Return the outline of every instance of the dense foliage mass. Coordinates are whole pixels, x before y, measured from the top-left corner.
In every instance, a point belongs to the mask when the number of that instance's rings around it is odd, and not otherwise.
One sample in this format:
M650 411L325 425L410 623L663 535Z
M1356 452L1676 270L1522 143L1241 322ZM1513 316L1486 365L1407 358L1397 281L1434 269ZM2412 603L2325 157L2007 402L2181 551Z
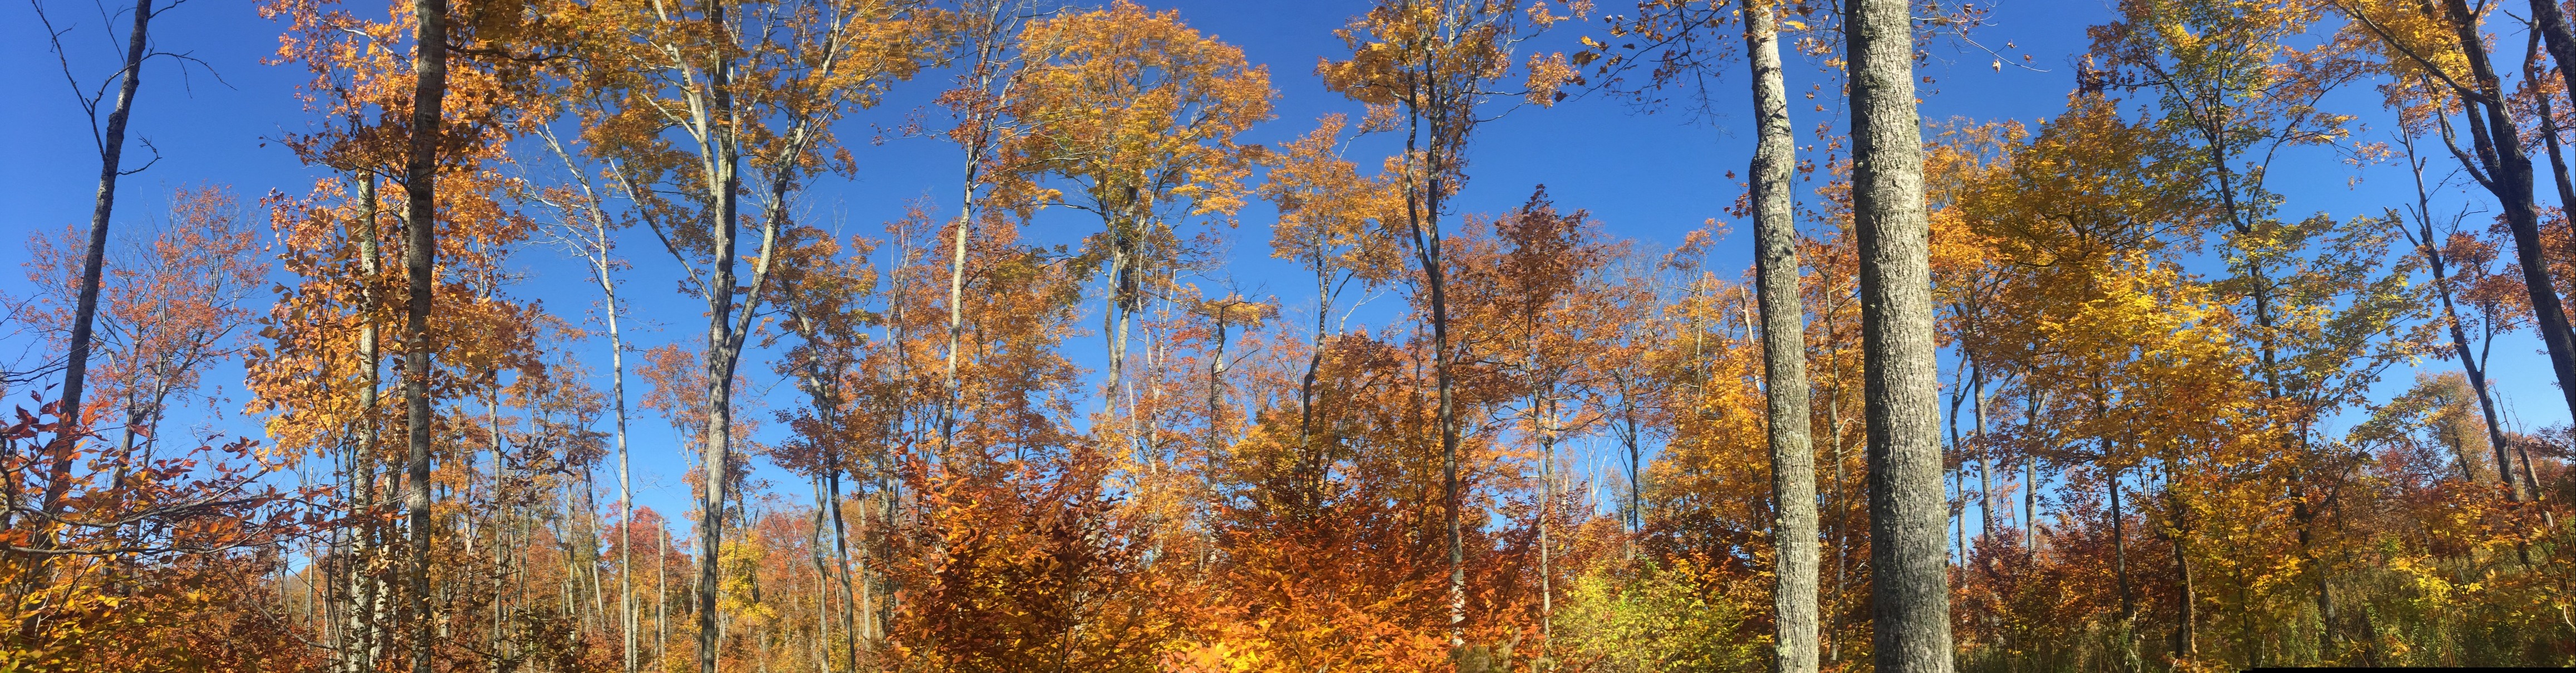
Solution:
M109 225L127 118L153 21L179 4L137 0L125 66L82 101L101 124L101 185L91 226L29 231L28 288L7 319L38 342L1 382L24 404L0 432L0 670L453 671L2200 671L2272 665L2576 665L2576 497L2576 432L2515 422L2493 381L2525 376L2566 390L2531 413L2576 412L2576 234L2566 153L2576 40L2557 1L2403 0L2119 0L2055 115L2042 121L1916 120L1914 60L1996 38L1977 4L1894 0L1646 0L1630 4L1436 0L1358 2L1316 75L1349 106L1284 143L1255 144L1252 130L1277 120L1271 69L1166 10L975 0L263 0L282 33L271 66L310 74L287 148L326 178L245 203L225 186L182 187L155 226ZM1457 203L1480 125L1591 94L1651 105L1723 106L1749 87L1754 164L1697 193L1752 223L1749 240L1709 224L1668 249L1623 236L1538 187L1516 207L1477 212ZM953 192L881 209L907 213L865 234L830 228L800 198L871 165L871 132L955 145ZM2414 182L2353 192L2373 212L2338 219L2267 185L2315 160L2401 166ZM687 512L638 507L628 450L667 429L687 457ZM515 287L538 264L597 299L593 311L539 303ZM1252 297L1225 265L1264 245L1297 274ZM2492 352L2533 346L2549 370L2492 371ZM630 343L638 320L685 326L677 343ZM680 279L678 295L629 283L646 266ZM905 87L939 92L924 110L880 105ZM1721 268L1711 251L1750 242L1752 268ZM1814 80L1813 106L1791 109L1786 80ZM2467 188L2479 206L2444 213L2445 194Z

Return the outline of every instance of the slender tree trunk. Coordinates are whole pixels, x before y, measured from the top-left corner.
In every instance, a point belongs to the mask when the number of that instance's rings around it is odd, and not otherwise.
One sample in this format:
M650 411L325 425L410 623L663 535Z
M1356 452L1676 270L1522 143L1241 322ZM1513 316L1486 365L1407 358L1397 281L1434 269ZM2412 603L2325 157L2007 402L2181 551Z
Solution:
M808 540L811 560L816 574L816 590L813 594L815 601L813 613L817 630L816 649L823 673L834 673L835 669L829 655L820 645L830 641L832 620L830 579L833 574L827 570L827 553L821 547L821 534L828 516L827 511L834 508L835 500L824 482L824 477L818 474L814 479L813 486L817 507L810 525ZM845 604L850 598L845 594Z
M1642 533L1645 510L1642 503L1642 481L1641 477L1642 449L1637 439L1637 431L1633 419L1626 419L1625 431L1620 433L1627 456L1627 475L1630 488L1628 494L1628 515L1631 532ZM1627 548L1631 555L1637 550L1633 541ZM1812 491L1812 475L1810 475L1810 483Z
M2535 501L2542 499L2545 495L2539 490L2532 464L2527 443L2518 442L2513 444L2523 475L2522 482L2529 485L2531 489L2528 500ZM2544 516L2549 513L2546 509L2542 509Z
M1541 452L1541 492L1536 514L1537 521L1541 618L1540 629L1543 656L1552 645L1553 605L1553 553L1552 507L1555 495L1553 465L1555 440L1553 426L1555 410L1548 397L1553 391L1543 391L1533 403L1545 410L1536 418Z
M431 673L434 616L431 611L431 447L433 424L429 386L435 350L430 342L429 321L435 284L436 220L435 184L446 78L447 8L445 0L413 0L416 25L413 65L416 74L405 184L407 199L405 261L408 289L404 363L409 490L406 494L410 533L410 616L413 621L412 669L416 673Z
M871 635L860 633L856 617L857 612L870 598L852 583L852 557L849 551L847 529L841 508L842 500L838 468L825 479L829 515L834 535L834 557L837 562L836 574L846 600L841 615L843 622L843 648L853 667L857 665L858 638ZM861 559L855 572L864 575L867 571L865 560ZM862 531L864 535L864 518Z
M1869 432L1875 658L1881 673L1946 673L1953 669L1943 548L1942 495L1935 342L1928 259L1928 224L1923 197L1920 123L1915 106L1910 3L1903 0L1850 0L1845 6L1855 163L1853 180L1860 258Z
M360 186L360 220L353 234L359 248L362 273L361 312L365 317L360 327L359 349L366 364L365 386L360 395L362 427L351 498L351 513L361 515L358 550L351 562L360 571L351 576L356 605L352 610L352 630L355 637L351 651L344 656L350 664L350 673L374 672L379 645L377 614L380 578L368 571L381 543L381 526L377 523L375 495L377 462L380 438L379 411L382 385L380 328L376 318L380 307L376 288L382 277L382 257L379 241L376 175L370 166L363 171Z
M77 461L77 440L89 427L83 408L85 379L92 348L93 331L103 273L104 255L119 177L126 172L121 168L121 158L131 107L139 87L142 62L147 57L149 24L153 14L151 0L136 0L118 92L98 143L101 166L69 340L58 415L75 429L56 433L41 506L48 520L38 522L37 528L48 532L33 542L40 547L50 546L55 525L50 519L62 513L73 466ZM30 620L25 626L32 631L38 623ZM39 576L48 566L39 560Z
M958 376L962 330L962 298L969 237L975 211L976 162L970 159L965 190L965 214L956 225L950 269L948 300L947 342L943 383L944 395L940 412L940 452L952 451L958 408L962 403Z
M2170 537L2177 578L2178 614L2173 641L2174 656L2187 658L2198 655L2195 633L2197 618L2197 599L2192 568L2189 562L2186 545L2189 534L2187 510L2172 482L2173 466L2168 463L2165 489L2174 521Z
M1002 42L1007 38L1022 3L1005 0L987 0L973 9L976 14L970 46L974 51L970 83L979 99L970 101L966 123L974 128L967 142L964 178L961 188L961 215L953 235L948 300L947 345L945 354L944 395L940 406L938 451L953 451L958 411L962 403L959 375L963 309L962 299L970 233L978 216L977 197L984 163L994 141L995 109L1009 99L1012 80L1001 72ZM993 89L996 82L1002 83L998 93Z
M2534 29L2544 39L2546 50L2557 65L2560 75L2571 91L2576 91L2576 74L2567 71L2571 64L2576 64L2576 27L2572 27L2558 0L2528 0Z
M2576 203L2576 182L2572 182L2567 167L2554 111L2554 96L2537 96L2533 101L2536 105L2538 131L2551 166L2551 177L2561 204ZM2525 81L2537 83L2546 81L2540 63L2544 52L2540 43L2542 30L2533 30L2531 34L2523 66Z
M623 670L627 673L636 673L638 648L631 562L633 506L627 435L627 396L624 389L623 346L615 284L611 279L605 226L594 219L594 234L599 245L598 258L594 263L605 304L605 317L610 348L615 447L617 463L621 524L619 532L619 551L621 626L623 634ZM594 218L600 217L594 207Z
M1425 275L1431 314L1436 400L1435 417L1442 449L1443 505L1447 539L1450 611L1448 629L1452 648L1463 648L1467 601L1461 514L1463 498L1460 488L1458 446L1451 369L1453 354L1449 336L1445 271L1440 224L1444 172L1447 168L1445 133L1456 132L1442 125L1439 116L1458 113L1450 108L1460 102L1445 97L1437 85L1418 81L1408 84L1403 103L1408 110L1405 157L1421 157L1419 163L1406 167L1423 177L1406 181L1406 214L1415 260ZM1422 68L1427 73L1428 65L1417 63L1406 66Z
M1971 377L1973 382L1972 401L1973 426L1978 464L1979 478L1980 538L1990 537L1995 527L1996 519L1993 512L1992 448L1987 439L1984 380L1981 374Z
M1949 538L1955 558L1954 565L1964 568L1968 554L1965 529L1967 498L1965 487L1965 473L1968 467L1964 457L1966 443L1958 428L1958 420L1962 406L1966 403L1969 388L1958 384L1968 375L1954 372L1952 389L1946 394L1949 399L1947 413L1943 416L1948 434L1948 442L1944 458L1945 468L1953 456L1959 456L1956 469L1946 471L1949 489L1944 496L1956 495L1946 502L1948 520L1952 528ZM1959 366L1964 370L1969 367L1963 358Z
M670 596L667 587L668 571L667 559L669 542L667 529L658 529L655 534L657 550L654 560L656 567L655 594L655 625L656 631L655 668L667 668L668 631L667 626L667 615Z
M1422 259L1430 284L1437 398L1435 418L1439 427L1442 455L1445 514L1448 536L1450 616L1450 633L1453 646L1464 646L1462 631L1465 622L1466 590L1462 530L1463 495L1461 491L1458 428L1456 423L1451 366L1454 357L1447 329L1448 318L1445 291L1445 261L1442 256L1438 218L1438 197L1434 194L1423 199L1429 204L1427 226L1415 228L1417 242L1424 242L1423 228L1429 229ZM1439 182L1434 178L1430 192L1436 194Z
M1219 418L1223 397L1224 382L1222 376L1226 369L1227 323L1227 311L1233 304L1222 304L1215 317L1215 346L1209 367L1209 391L1207 396L1208 432L1207 444L1210 457L1207 469L1210 473L1209 478L1214 479L1213 473L1227 448L1223 439Z
M1135 264L1128 235L1117 216L1104 216L1106 233L1109 240L1110 255L1104 281L1107 286L1102 334L1106 343L1108 381L1104 397L1107 412L1113 417L1124 416L1121 423L1128 436L1124 439L1136 448L1138 464L1152 470L1156 463L1146 452L1149 443L1139 426L1125 374L1130 317L1134 310ZM1135 190L1128 189L1128 199L1136 199Z
M2429 208L2429 193L2422 174L2423 165L2415 158L2412 137L2402 138L2417 194L2415 231L2408 236L2421 252L2433 277L2433 288L2441 306L2455 356L2460 362L2465 376L2479 402L2488 438L2498 466L2498 475L2512 500L2522 500L2524 491L2506 466L2506 446L2496 405L2486 382L2486 372L2471 346L2455 304L2448 277L2448 260L2433 228ZM2464 475L2468 466L2463 460Z
M1849 527L1850 486L1847 471L1847 456L1840 440L1845 425L1840 412L1839 395L1843 390L1843 380L1836 377L1833 388L1825 391L1826 442L1833 471L1833 493L1830 500L1836 515L1832 536L1834 540L1834 580L1831 605L1838 611L1847 603L1850 568L1849 550L1851 537ZM1839 362L1840 327L1830 318L1835 312L1830 303L1822 312L1826 326L1827 363ZM1823 655L1824 661L1839 664L1840 644L1838 640L1819 642L1825 649ZM1828 618L1840 620L1840 614L1820 612L1820 619ZM1820 636L1834 632L1830 624L1820 627Z
M2022 484L2023 499L2022 512L2022 544L2025 558L2036 553L2037 527L2036 494L2039 487L2038 463L2041 457L2034 451L2028 451L2022 460L2023 477ZM2038 437L2041 410L2045 398L2039 391L2036 376L2036 368L2034 364L2023 377L2025 394L2025 432Z
M1300 381L1299 394L1300 417L1298 455L1292 480L1294 486L1292 515L1301 519L1313 513L1320 503L1320 451L1314 444L1315 386L1325 355L1328 320L1333 298L1332 286L1333 270L1329 234L1322 226L1317 226L1310 245L1315 264L1318 303L1307 364Z
M1810 434L1810 407L1796 231L1790 182L1795 152L1786 98L1773 1L1763 0L1748 7L1746 37L1753 73L1753 90L1758 139L1750 172L1755 231L1758 296L1763 344L1767 431L1775 512L1773 532L1777 563L1774 574L1775 654L1779 673L1814 673L1819 667L1817 591L1819 560L1814 454Z
M1962 460L1958 469L1948 471L1949 493L1955 493L1957 497L1948 503L1948 518L1951 525L1950 545L1955 556L1951 561L1951 565L1964 569L1968 556L1965 527L1966 517L1966 503L1965 480L1966 463ZM1957 435L1953 432L1953 447L1959 446Z
M2124 623L2134 623L2136 613L2126 563L2125 513L2122 506L2120 480L2123 470L2115 466L2109 470L2108 479L2110 514L2112 519L2113 555L2116 590L2121 606L2121 616Z

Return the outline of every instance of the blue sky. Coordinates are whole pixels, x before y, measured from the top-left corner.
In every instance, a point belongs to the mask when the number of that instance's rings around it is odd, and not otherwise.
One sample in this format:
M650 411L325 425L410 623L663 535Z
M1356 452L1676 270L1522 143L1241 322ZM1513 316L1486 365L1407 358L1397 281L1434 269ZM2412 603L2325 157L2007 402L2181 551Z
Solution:
M1709 218L1738 225L1724 212L1742 190L1726 172L1742 172L1752 144L1743 114L1695 120L1676 113L1643 114L1614 98L1595 95L1548 109L1523 108L1481 128L1470 151L1470 181L1457 201L1459 212L1496 212L1518 205L1536 184L1545 183L1561 208L1587 208L1612 233L1667 247ZM156 50L188 53L207 67L157 59L148 68L130 133L159 147L161 163L122 182L117 227L149 225L175 187L206 182L230 185L246 205L272 190L300 196L321 173L303 166L272 138L303 128L309 117L291 93L305 78L301 68L258 63L275 51L279 29L242 0L196 0L164 15L155 33ZM16 132L0 172L0 295L25 296L23 236L87 220L97 169L90 134L28 5L0 8L0 90L13 93L0 115ZM2012 118L2035 122L2057 114L2074 82L2072 65L2086 47L2084 27L2110 19L2108 0L2002 0L1977 38L2014 56L2028 54L2032 68L1993 68L1987 52L1936 44L1924 94L1926 122ZM1359 1L1250 2L1236 1L1146 2L1177 9L1196 29L1242 47L1253 62L1267 65L1279 94L1276 119L1251 131L1248 142L1279 144L1304 134L1325 113L1358 113L1357 106L1325 90L1312 72L1318 60L1345 52L1332 30L1366 7ZM960 154L953 146L932 139L898 139L870 147L868 124L897 124L946 83L945 73L931 73L897 89L885 104L843 125L861 169L855 180L826 180L804 198L809 219L837 220L845 231L875 234L881 222L901 216L907 200L928 197L949 216ZM2355 168L2315 151L2285 159L2273 186L2288 196L2284 217L2323 211L2339 218L2378 213L2412 196L2398 167ZM638 269L626 279L638 346L688 341L703 305L672 292L677 269L655 244L632 240L625 249ZM2568 421L2527 332L2500 342L2493 376L2524 430ZM1269 210L1257 202L1242 214L1228 269L1248 294L1276 294L1291 310L1313 304L1291 267L1267 257ZM658 418L638 417L633 443L641 503L669 512L686 496L676 438ZM582 313L597 302L577 262L534 246L515 257L527 279L512 291L567 314ZM73 72L93 82L109 73L119 46L101 31L102 10L82 0L47 0L73 56ZM2361 115L2366 138L2384 139L2387 125L2375 93L2356 87L2329 100L2340 112ZM1749 265L1749 235L1736 234L1717 248L1715 264L1730 271ZM777 406L792 403L790 390L770 380L766 363L748 361L743 369ZM1826 94L1821 114L1798 99L1792 113L1800 132L1838 116L1839 103ZM1728 72L1715 88L1721 110L1745 107L1744 79ZM1791 58L1791 91L1829 81L1818 63ZM1568 24L1532 45L1562 50L1583 27ZM1049 228L1044 219L1033 235L1041 242L1070 242L1080 227ZM214 422L237 433L257 433L256 420L235 415ZM1097 363L1097 340L1071 345L1078 362ZM803 492L794 478L769 470L781 493ZM2412 381L2400 370L2383 385L2382 399ZM209 378L239 392L237 367ZM0 358L17 353L24 344L0 343ZM2519 35L2499 42L2518 50Z

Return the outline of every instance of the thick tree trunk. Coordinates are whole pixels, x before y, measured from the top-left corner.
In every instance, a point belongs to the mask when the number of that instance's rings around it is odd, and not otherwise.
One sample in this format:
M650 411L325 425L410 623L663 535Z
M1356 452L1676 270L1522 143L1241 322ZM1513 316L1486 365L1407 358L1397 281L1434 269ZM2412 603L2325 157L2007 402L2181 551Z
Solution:
M1934 324L1928 260L1928 222L1923 197L1920 123L1915 104L1910 4L1904 0L1850 0L1845 11L1855 162L1853 179L1860 258L1871 506L1876 669L1885 673L1948 673L1952 662L1945 568L1942 475Z
M410 617L413 621L412 666L415 673L430 673L435 616L431 612L430 552L433 535L430 498L432 422L429 386L434 350L428 338L434 286L436 209L435 185L446 78L447 8L444 0L413 0L416 23L413 68L416 75L405 183L407 198L405 260L408 289L403 370L408 454L406 503L410 529Z
M2468 48L2463 49L2476 91L2462 91L2463 95L2483 95L2488 99L2468 108L2479 157L2487 164L2486 186L2497 199L2515 243L2515 262L2520 266L2535 320L2567 406L2576 412L2576 339L2546 264L2533 183L2533 166L2519 139L2520 132L2503 104L2503 89L2476 29L2476 14L2461 0L2447 0L2444 7ZM2567 40L2567 19L2552 0L2532 0L2534 16L2554 57L2563 65L2576 56L2576 45Z
M1766 1L1750 6L1746 21L1758 139L1750 172L1754 219L1758 293L1765 374L1764 383L1775 517L1772 535L1775 546L1775 653L1779 673L1814 673L1819 667L1817 591L1819 566L1818 520L1802 304L1800 296L1800 266L1791 190L1794 150L1773 3Z

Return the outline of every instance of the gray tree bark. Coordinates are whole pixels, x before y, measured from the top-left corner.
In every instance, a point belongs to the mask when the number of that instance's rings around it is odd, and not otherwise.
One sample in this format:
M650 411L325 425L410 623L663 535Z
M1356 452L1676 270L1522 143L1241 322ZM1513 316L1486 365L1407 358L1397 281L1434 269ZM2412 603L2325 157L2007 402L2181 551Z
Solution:
M403 370L408 454L406 503L410 529L410 617L413 621L412 666L415 673L430 673L434 618L430 611L431 491L430 454L432 424L429 382L433 352L428 337L434 282L436 208L434 183L445 90L447 29L445 0L413 0L416 24L413 66L416 75L405 183L407 199L405 261L408 289Z
M1852 0L1844 6L1855 162L1853 180L1860 261L1872 540L1874 636L1876 668L1884 673L1949 673L1952 661L1946 581L1945 498L1938 418L1936 349L1928 257L1928 220L1923 194L1920 122L1915 104L1910 4L1904 0Z
M2460 95L2478 102L2467 111L2480 162L2462 156L2463 163L2487 163L2483 184L2501 203L2505 222L2515 241L2515 261L2521 267L2536 322L2568 408L2576 411L2576 339L2545 264L2531 162L2522 145L2510 111L2502 105L2503 90L2476 29L2477 15L2460 0L2450 0L2442 7L2468 46L2460 50L2470 66L2471 82L2456 86ZM2553 57L2562 65L2561 75L2568 76L2563 66L2576 56L2576 41L2571 41L2566 17L2553 0L2531 0L2535 20Z
M1754 216L1758 295L1764 351L1764 382L1775 516L1775 655L1780 673L1814 673L1819 667L1817 591L1819 567L1818 519L1806 365L1797 234L1790 189L1794 152L1773 2L1758 0L1748 5L1745 34L1753 72L1753 92L1758 138L1750 170Z
M103 272L103 252L107 241L118 178L126 172L121 167L122 151L132 103L139 88L141 63L148 54L148 26L153 13L151 0L136 0L118 94L98 142L101 167L69 341L59 414L74 429L57 432L41 504L48 519L62 512L76 456L77 438L88 428L82 412L85 378ZM51 544L50 532L34 542L41 547ZM51 521L41 521L38 528L49 531L53 528ZM94 106L95 98L83 98L84 106Z
M715 673L721 628L718 623L719 561L729 473L733 380L741 345L733 330L738 240L740 143L730 128L720 121L706 125L712 146L705 162L711 208L713 250L709 257L711 272L701 290L708 304L709 320L704 364L708 374L704 392L707 418L701 451L704 485L699 515L700 554L696 592L700 672ZM729 63L709 68L713 106L712 120L731 120L733 113ZM723 4L710 5L708 21L722 31L727 19Z

